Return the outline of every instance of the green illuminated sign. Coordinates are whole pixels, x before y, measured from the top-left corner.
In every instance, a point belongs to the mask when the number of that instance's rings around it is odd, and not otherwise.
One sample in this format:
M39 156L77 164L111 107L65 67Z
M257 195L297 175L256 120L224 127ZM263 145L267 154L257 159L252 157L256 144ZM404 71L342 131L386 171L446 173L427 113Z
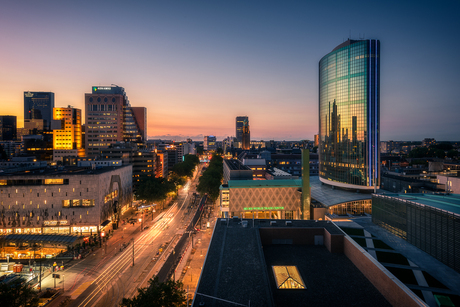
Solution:
M284 207L244 207L243 209L244 211L261 210L284 210Z

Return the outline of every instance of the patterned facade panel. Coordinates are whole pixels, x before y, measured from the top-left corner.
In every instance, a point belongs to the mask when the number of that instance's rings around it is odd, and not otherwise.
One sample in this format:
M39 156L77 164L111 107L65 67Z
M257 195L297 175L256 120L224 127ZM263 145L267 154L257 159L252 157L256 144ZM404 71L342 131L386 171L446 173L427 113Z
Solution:
M280 210L295 211L300 208L300 195L297 191L298 187L286 187L280 188L269 187L265 188L256 188L234 189L230 189L229 198L229 210L237 212L251 210ZM247 209L249 208L256 208L254 209Z

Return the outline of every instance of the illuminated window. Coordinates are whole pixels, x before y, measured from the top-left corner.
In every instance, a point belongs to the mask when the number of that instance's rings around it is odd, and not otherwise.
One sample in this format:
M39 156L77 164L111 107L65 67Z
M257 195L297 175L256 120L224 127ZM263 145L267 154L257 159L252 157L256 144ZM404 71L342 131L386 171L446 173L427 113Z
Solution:
M272 266L273 271L276 283L277 289L306 289L305 285L298 271L296 266Z
M45 179L45 184L64 184L64 179Z

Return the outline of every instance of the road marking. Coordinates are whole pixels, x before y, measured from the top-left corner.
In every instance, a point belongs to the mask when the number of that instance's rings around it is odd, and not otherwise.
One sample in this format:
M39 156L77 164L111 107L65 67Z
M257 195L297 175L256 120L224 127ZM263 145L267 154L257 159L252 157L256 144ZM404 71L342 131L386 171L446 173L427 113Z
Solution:
M75 299L80 295L90 286L92 282L90 281L91 282L86 282L84 283L80 286L71 294L71 298L74 299Z

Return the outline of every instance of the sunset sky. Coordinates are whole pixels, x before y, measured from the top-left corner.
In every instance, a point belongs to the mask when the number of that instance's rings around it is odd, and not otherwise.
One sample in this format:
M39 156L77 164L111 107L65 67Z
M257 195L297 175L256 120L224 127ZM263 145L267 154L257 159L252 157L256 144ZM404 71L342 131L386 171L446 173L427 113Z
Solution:
M289 140L312 139L318 132L318 61L348 37L380 39L381 46L381 140L421 140L428 137L444 140L460 141L460 104L457 91L460 86L460 0L422 1L240 1L198 0L176 1L3 1L0 10L0 115L18 115L18 127L23 127L23 91L54 91L56 106L73 106L84 110L84 94L90 92L92 86L116 84L125 88L132 106L145 106L148 110L148 136L158 138L191 138L202 141L202 136L212 134L221 138L235 134L235 116L249 115L252 140Z

